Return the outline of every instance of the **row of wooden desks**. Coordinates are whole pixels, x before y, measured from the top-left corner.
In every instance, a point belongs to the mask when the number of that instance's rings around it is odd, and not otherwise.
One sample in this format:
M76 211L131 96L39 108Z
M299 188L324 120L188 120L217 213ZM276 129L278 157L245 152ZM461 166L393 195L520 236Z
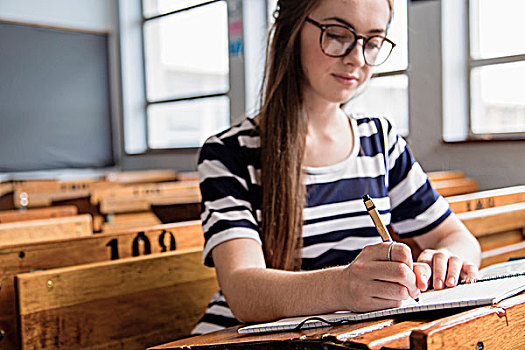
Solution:
M402 318L386 319L348 324L335 327L327 327L294 332L288 332L254 335L239 335L236 327L204 335L187 338L150 348L150 350L183 349L308 349L470 349L474 350L489 349L525 349L525 293L505 300L493 306L486 306L462 311L450 310L443 312L431 312L408 315Z
M116 349L139 350L188 335L201 316L209 301L218 288L214 270L202 265L202 248L204 241L200 220L180 223L168 224L114 233L96 234L45 241L36 241L7 245L0 243L0 350L35 349Z
M201 197L198 182L194 175L183 177L179 175L177 179L173 179L174 171L162 175L157 171L145 171L140 179L135 172L122 172L118 178L116 173L104 180L90 179L70 181L52 180L31 180L0 183L0 216L5 211L17 208L22 210L38 208L48 208L67 205L76 207L79 214L91 214L93 221L93 231L114 232L135 227L153 225L199 218ZM141 181L150 181L171 180L162 182L138 182Z

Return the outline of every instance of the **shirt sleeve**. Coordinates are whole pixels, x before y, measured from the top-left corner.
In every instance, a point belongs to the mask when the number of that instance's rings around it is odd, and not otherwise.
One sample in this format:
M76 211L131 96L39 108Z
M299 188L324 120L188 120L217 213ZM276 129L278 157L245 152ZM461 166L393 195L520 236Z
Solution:
M446 219L452 212L446 200L435 191L430 183L426 174L413 156L411 151L405 140L398 135L390 123L386 121L387 125L385 129L386 135L385 150L387 154L386 158L388 178L388 188L391 205L391 223L396 232L403 237L411 237L425 233L433 229Z
M198 169L200 187L202 198L201 218L205 241L203 253L203 261L206 266L215 267L211 253L214 247L229 240L240 238L250 238L262 244L259 234L258 226L250 200L249 185L249 174L239 155L239 150L235 151L231 145L227 145L220 139L216 137L210 137L202 147L199 154Z

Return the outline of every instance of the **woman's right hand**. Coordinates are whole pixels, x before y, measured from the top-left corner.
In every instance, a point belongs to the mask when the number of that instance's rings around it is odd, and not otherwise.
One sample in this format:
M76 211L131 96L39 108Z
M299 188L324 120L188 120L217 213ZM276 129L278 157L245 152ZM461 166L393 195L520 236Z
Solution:
M430 267L426 264L413 262L410 248L405 244L397 242L393 243L390 254L390 261L388 252L391 241L379 244L366 246L351 264L344 268L345 282L339 296L346 309L357 312L364 312L390 308L399 307L402 300L419 297L420 290L425 290L431 273Z

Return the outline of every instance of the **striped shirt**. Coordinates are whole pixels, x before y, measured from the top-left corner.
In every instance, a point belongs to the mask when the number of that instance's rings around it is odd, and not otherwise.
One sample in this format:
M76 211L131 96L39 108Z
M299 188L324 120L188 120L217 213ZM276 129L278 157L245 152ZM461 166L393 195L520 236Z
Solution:
M425 173L413 157L404 139L399 136L385 118L349 116L353 131L354 145L349 157L338 164L322 167L304 167L304 175L307 197L303 218L302 270L311 270L348 264L358 255L364 246L380 243L381 239L362 201L362 196L368 193L373 200L384 224L391 224L400 237L411 237L425 233L440 224L451 212L447 202L432 188ZM198 166L199 178L203 204L201 216L205 240L203 259L205 265L213 267L212 249L225 241L239 238L250 238L262 244L259 232L261 214L260 207L260 139L258 127L252 119L247 118L239 124L207 140L200 151ZM238 320L233 316L220 289L213 297L205 314L193 331L193 334L202 334L239 324Z

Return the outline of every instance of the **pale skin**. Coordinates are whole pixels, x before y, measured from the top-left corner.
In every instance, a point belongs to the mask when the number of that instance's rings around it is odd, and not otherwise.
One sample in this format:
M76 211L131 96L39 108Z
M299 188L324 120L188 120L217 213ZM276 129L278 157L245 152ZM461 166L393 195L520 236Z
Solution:
M458 280L476 277L480 260L480 248L476 240L455 216L451 215L433 230L414 239L423 250L414 263L409 246L396 242L392 249L392 261L387 261L388 242L365 247L351 264L314 271L291 272L267 268L261 244L251 239L236 239L225 242L214 248L212 252L220 286L234 315L242 322L261 322L286 317L333 312L338 310L369 311L399 306L402 300L418 297L420 292L428 289L428 279L432 276L434 289L456 286ZM365 64L362 52L362 39L347 56L339 58L328 57L323 54L319 46L319 29L305 22L301 31L301 53L303 70L308 81L304 88L304 98L308 119L308 127L304 165L309 166L324 166L337 163L347 158L353 146L352 129L347 117L339 108L340 104L348 100L371 75L371 68ZM322 24L341 24L340 20L350 24L359 35L384 34L390 14L386 0L323 0L309 16Z

